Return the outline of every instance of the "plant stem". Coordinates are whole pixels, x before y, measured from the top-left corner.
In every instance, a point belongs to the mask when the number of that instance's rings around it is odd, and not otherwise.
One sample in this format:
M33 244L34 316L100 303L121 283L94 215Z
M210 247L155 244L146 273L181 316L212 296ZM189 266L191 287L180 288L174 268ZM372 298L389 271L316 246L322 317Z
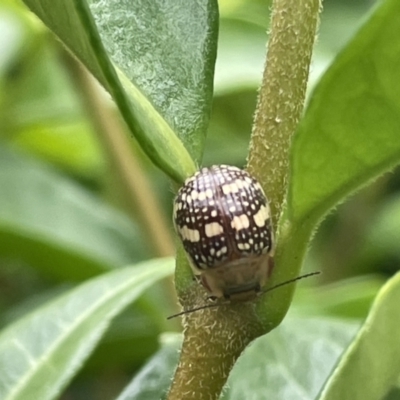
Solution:
M272 219L275 224L278 222L283 206L287 188L287 182L289 167L289 156L291 139L296 129L304 106L305 96L313 45L316 33L320 4L320 0L274 0L271 21L270 37L268 45L267 58L256 110L248 159L248 170L259 180L271 202Z
M316 30L320 5L319 0L274 0L273 7L270 40L265 71L259 97L249 156L248 168L260 181L272 200L273 220L277 221L280 214L286 193L286 185L289 163L289 149L291 138L295 130L303 108L311 54ZM168 398L169 400L188 399L204 400L218 399L231 369L240 354L252 340L276 327L282 319L288 309L293 289L288 285L268 298L270 315L264 313L264 298L250 302L225 304L218 308L206 309L186 315L184 319L184 341L180 360ZM181 302L187 310L205 303L206 294L199 284L195 283L186 288L178 282L183 278L177 274L177 290ZM187 261L182 249L178 253L178 267ZM280 294L284 295L281 307L272 308L274 300L283 298ZM308 241L300 243L299 253L303 255ZM293 264L293 260L287 259Z
M167 400L191 399L196 400L215 400L219 398L221 391L236 360L249 343L264 332L254 312L254 304L248 302L235 304L223 305L215 308L203 310L186 315L184 319L185 331L185 337L176 373ZM206 297L204 291L197 284L188 290L185 297L181 299L190 309L199 304L197 299Z

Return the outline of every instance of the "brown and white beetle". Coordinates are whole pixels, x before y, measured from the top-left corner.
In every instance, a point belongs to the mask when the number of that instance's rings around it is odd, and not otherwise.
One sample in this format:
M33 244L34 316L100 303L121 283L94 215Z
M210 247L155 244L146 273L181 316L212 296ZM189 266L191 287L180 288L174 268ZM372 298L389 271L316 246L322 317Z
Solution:
M224 165L203 168L187 180L178 193L174 205L174 222L176 230L182 242L194 274L210 295L210 298L223 298L235 301L244 301L255 297L265 284L273 269L274 238L268 201L259 182L247 172L236 167Z
M311 272L277 284L267 289L262 289L270 276L273 268L274 244L274 237L268 201L259 183L245 171L233 166L220 165L202 169L186 180L184 186L179 190L174 203L174 224L185 250L196 279L202 284L209 294L209 299L222 299L226 301L247 301L277 288L320 273L321 272ZM220 306L221 302L204 305L172 315L168 319L203 309Z

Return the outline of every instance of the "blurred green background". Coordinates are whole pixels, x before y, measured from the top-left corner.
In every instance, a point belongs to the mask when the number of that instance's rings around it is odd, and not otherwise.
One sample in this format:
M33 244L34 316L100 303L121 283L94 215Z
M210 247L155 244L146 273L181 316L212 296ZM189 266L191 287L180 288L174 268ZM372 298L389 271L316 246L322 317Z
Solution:
M65 50L55 37L17 0L0 0L0 328L79 282L102 272L157 256L140 218L141 209L131 208L111 159L87 114L79 88L73 81ZM297 293L292 312L336 315L345 318L363 318L375 294L384 281L400 268L400 175L396 170L374 182L334 210L318 229L306 260L305 270L322 270L321 279L305 283ZM265 56L270 2L263 0L220 0L221 17L213 110L203 161L204 165L227 163L243 167L245 163L257 93ZM62 399L106 399L120 390L158 347L158 337L162 332L179 329L179 320L168 324L165 318L174 311L174 299L170 282L164 282L151 290L117 319L83 370L73 382ZM369 0L325 0L310 78L309 90L366 17L375 1ZM145 175L173 238L171 211L173 191L167 178L150 163L132 140L130 150L139 163L132 175ZM105 106L116 112L108 96L104 93ZM305 286L315 286L314 291L306 290Z

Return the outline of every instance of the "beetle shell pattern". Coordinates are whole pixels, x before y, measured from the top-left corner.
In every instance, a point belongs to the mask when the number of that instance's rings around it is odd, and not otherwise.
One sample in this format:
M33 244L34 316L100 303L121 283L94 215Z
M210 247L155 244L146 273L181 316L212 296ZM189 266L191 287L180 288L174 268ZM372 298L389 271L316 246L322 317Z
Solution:
M174 205L174 224L189 259L192 268L196 276L212 297L243 300L254 296L266 282L273 266L273 235L268 201L258 181L245 171L232 166L222 165L203 168L188 179L178 193Z

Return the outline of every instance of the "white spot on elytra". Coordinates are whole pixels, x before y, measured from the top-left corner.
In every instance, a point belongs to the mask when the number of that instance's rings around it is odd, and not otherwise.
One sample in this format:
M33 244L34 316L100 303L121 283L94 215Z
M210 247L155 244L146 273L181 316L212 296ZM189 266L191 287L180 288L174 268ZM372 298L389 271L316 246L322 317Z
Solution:
M234 217L231 222L231 227L237 231L248 228L250 224L250 222L247 215L243 214L242 215Z
M249 250L250 248L250 247L249 243L238 243L237 246L239 250Z
M206 199L206 195L205 191L201 191L198 196L199 201L204 201Z
M269 218L270 217L269 210L270 209L265 206L261 206L258 212L253 216L255 224L259 227L261 227L265 226L265 223Z
M199 192L195 190L194 189L191 193L191 197L194 201L195 200L198 198Z
M207 237L210 237L217 236L223 233L223 226L216 222L211 222L213 223L206 224L205 227L205 233Z
M215 255L217 256L215 257L219 257L223 254L227 253L227 247L225 246L223 247L219 250L217 251Z
M200 241L200 234L198 230L188 228L186 225L179 229L179 231L183 239L192 242L196 242Z
M237 179L236 182L235 182L239 189L248 188L250 185L250 183L246 180L241 179Z
M226 184L222 186L222 190L225 195L227 195L231 193L237 193L239 191L239 187L234 183L230 184Z

